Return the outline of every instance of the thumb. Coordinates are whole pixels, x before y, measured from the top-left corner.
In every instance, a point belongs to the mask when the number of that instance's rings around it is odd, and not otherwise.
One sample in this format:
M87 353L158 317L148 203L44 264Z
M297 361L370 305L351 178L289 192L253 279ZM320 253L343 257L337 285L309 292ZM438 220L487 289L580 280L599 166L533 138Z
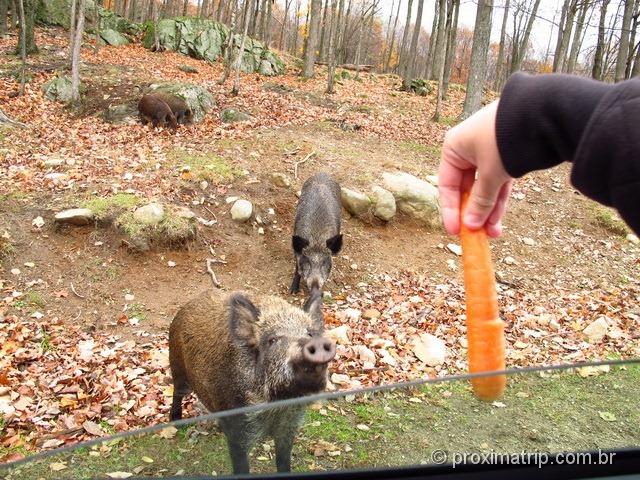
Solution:
M493 210L496 204L498 195L502 185L502 183L497 175L488 179L479 174L472 188L467 209L463 220L465 225L471 229L478 229L484 226Z

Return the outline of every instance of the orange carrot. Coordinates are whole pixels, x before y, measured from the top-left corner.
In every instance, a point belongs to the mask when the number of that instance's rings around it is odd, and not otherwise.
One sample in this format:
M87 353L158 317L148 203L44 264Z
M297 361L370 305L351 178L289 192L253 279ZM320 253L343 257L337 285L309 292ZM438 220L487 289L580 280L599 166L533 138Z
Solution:
M460 240L461 238L465 288L469 368L471 373L505 370L505 352L504 323L499 316L495 276L485 229L471 230L464 226L462 220L470 194L466 191L462 197ZM501 396L506 386L506 375L471 379L474 392L477 397L484 400L495 400Z

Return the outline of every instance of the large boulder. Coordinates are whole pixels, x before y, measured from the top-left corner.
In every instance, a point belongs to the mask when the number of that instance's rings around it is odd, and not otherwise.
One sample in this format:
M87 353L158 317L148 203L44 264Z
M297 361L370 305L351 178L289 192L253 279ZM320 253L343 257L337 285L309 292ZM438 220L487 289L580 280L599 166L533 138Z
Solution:
M40 24L49 25L61 26L65 28L69 28L70 22L71 0L38 0L36 7L36 22ZM85 11L85 18L89 23L94 17L95 4L93 0L86 0Z
M190 57L214 62L223 55L223 46L229 34L229 29L223 24L211 20L194 17L180 17L171 19L165 19L158 22L157 28L158 40L161 48L179 52ZM279 57L268 49L261 43L248 37L245 41L241 64L241 70L250 73L256 72L270 76L284 73L285 65ZM154 35L155 27L151 22L145 25L146 31L144 42L145 48L152 48L154 44ZM238 49L241 42L241 36L236 33L235 44Z
M42 88L44 95L48 100L62 102L66 103L72 101L72 83L70 78L66 76L57 77L43 84Z
M383 177L384 187L392 193L396 200L398 209L402 212L414 218L428 227L433 228L441 225L438 189L434 186L412 175L405 172L384 172Z
M117 31L112 29L106 29L100 31L100 38L108 45L117 46L121 46L126 45L130 42L124 35Z
M392 193L378 186L372 186L372 195L375 205L373 214L382 220L387 221L391 220L396 215L396 202Z
M192 122L198 122L202 121L207 113L213 109L216 105L214 97L208 90L201 86L187 83L176 83L167 83L150 85L151 91L171 94L182 98L188 105L192 112Z
M136 105L132 104L119 104L110 106L103 112L103 118L106 122L116 124L136 124L138 121L138 110Z
M341 189L341 199L343 207L351 214L355 216L359 216L367 213L371 205L371 201L368 196L360 192L343 187Z

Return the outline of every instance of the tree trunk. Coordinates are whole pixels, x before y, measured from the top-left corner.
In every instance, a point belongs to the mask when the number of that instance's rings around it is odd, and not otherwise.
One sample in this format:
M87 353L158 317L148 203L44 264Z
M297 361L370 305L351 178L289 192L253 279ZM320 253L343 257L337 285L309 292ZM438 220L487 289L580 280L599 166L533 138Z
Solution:
M72 103L78 103L80 99L79 84L80 86L80 55L84 28L85 12L85 0L77 0L78 4L78 13L76 22L75 35L73 46L72 63Z
M444 60L446 45L446 38L447 31L446 23L448 19L450 22L450 17L447 11L447 0L439 0L438 27L438 31L433 58L433 78L439 81L440 73Z
M21 60L21 77L19 91L20 96L24 95L25 86L26 78L26 68L27 46L26 29L21 27L20 31L20 35L19 48ZM24 26L26 22L24 4L24 0L19 0L19 13L20 25ZM14 12L15 15L15 9Z
M400 8L401 8L402 0L399 0L398 2L395 19L394 20L391 36L391 41L384 69L385 72L389 70L391 60L395 44L396 36L396 29L399 16Z
M316 59L316 54L320 21L321 0L310 0L310 19L308 35L304 55L304 62L302 75L307 78L310 78L314 76L314 66Z
M377 0L374 0L371 8L371 12L368 17L367 24L368 22L367 32L363 40L365 41L364 54L362 57L364 59L364 63L370 63L366 60L368 60L370 48L371 39L372 35L374 18L376 12L377 4Z
M524 34L521 40L514 51L514 56L511 63L511 73L521 69L522 63L526 55L529 43L529 40L533 24L535 21L540 2L540 0L535 0L533 8L528 18Z
M415 62L413 60L416 55L417 46L419 38L424 2L424 0L418 0L417 14L409 54L405 72L403 79L403 90L409 90L413 79Z
M594 62L592 70L592 78L599 80L603 80L603 61L605 46L605 24L607 8L610 0L602 0L600 11L600 16L598 30L598 35L596 48L594 56Z
M250 20L253 15L253 0L246 0L245 5L245 17L244 28L240 43L238 54L235 64L235 76L233 85L231 95L235 96L239 93L240 83L240 71L244 53L245 42L247 37Z
M433 66L437 41L439 20L440 4L440 0L435 0L434 5L434 15L428 49L425 67L424 78L428 80L432 77L433 71Z
M386 36L384 45L382 53L382 63L381 67L384 72L385 69L385 60L387 57L387 53L391 40L391 26L393 19L393 13L395 5L395 0L392 0L392 3L390 12L391 12L387 23Z
M224 44L224 69L223 74L217 83L220 85L224 85L230 74L233 58L233 54L235 47L235 37L238 7L237 2L233 5L230 5L230 16L231 14L229 32Z
M411 22L412 6L414 0L408 0L407 14L406 21L404 27L401 48L399 54L399 59L398 74L404 77L404 72L406 68L407 62L407 54L406 50Z
M365 4L363 3L361 7L362 12L360 20L358 24L357 43L355 58L356 72L356 78L359 78L360 64L361 51L362 45L362 37L363 37L362 33L364 21Z
M491 22L493 4L493 0L479 0L478 4L474 31L470 65L467 85L467 89L461 118L466 118L479 109L481 103L483 87L487 63L487 55L490 44Z
M500 91L504 83L503 77L505 57L505 50L506 28L510 5L510 0L506 0L503 16L500 37L498 54L496 64L496 73L494 81L494 88L496 91Z
M300 25L300 12L301 4L300 0L296 0L295 21L295 25L294 38L293 45L291 51L292 51L292 55L297 56L298 50L299 31Z
M616 59L615 78L614 76L615 83L625 79L625 73L627 60L629 53L629 46L630 28L632 17L634 2L634 0L624 0L624 11L618 53Z
M575 15L577 13L578 3L579 0L567 0L567 2L571 1L568 6L564 28L559 31L560 41L559 50L557 55L557 59L554 59L555 71L565 71L567 62L567 51L572 34Z
M182 10L182 16L186 16L188 12L189 0L184 0Z
M561 66L559 63L561 46L563 38L563 34L565 27L566 21L569 5L572 0L565 0L563 4L562 4L560 20L558 24L558 33L556 43L556 47L554 51L554 59L552 68L553 72L559 71Z
M331 11L329 35L329 44L328 49L329 61L326 94L334 94L334 84L335 62L335 37L338 29L337 20L337 6L338 0L331 0Z
M460 0L452 0L451 8L453 9L453 16L452 23L449 29L449 33L447 39L447 52L444 67L442 91L443 91L443 99L446 98L447 91L448 91L452 67L455 58L456 50L456 44L458 24L459 14Z
M100 17L99 13L100 5L100 0L96 0L94 4L94 25L95 36L94 53L97 54L99 50L100 42L101 44L100 29Z
M158 29L159 17L159 10L156 1L152 0L152 16L154 24L154 43L152 51L157 52L161 50L159 39Z
M640 43L636 48L636 54L633 67L631 73L631 77L636 77L640 76Z
M636 45L635 38L636 40L636 35L640 21L640 0L636 0L637 10L632 16L633 22L631 28L630 40L629 45L629 55L627 61L625 72L625 78L631 78L632 68L637 49L640 48L640 42Z
M70 68L72 64L73 60L73 56L75 33L75 26L77 18L77 11L76 13L77 5L77 0L71 0L70 26L69 29L69 44L68 67Z
M271 36L272 14L272 10L273 0L267 0L267 7L266 20L264 38L264 43L266 48L269 49L271 42Z
M281 27L279 42L279 47L278 47L281 52L284 48L284 36L289 14L289 10L290 6L292 0L285 0L285 8L284 12L283 21Z
M321 60L326 60L325 47L325 36L327 29L327 12L329 8L329 0L325 0L324 9L322 17L321 32L319 47L319 56Z
M577 22L567 63L566 72L570 74L574 71L582 44L583 38L583 31L587 13L591 5L589 0L583 0Z
M8 24L7 20L8 12L9 0L0 0L0 37L4 37L8 30Z

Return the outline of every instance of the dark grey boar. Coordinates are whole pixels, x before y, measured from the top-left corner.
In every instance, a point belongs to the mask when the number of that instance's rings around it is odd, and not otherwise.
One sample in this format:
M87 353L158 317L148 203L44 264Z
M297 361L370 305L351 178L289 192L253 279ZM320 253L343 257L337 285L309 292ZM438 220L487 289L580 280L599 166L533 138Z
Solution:
M174 388L170 420L179 420L182 416L182 398L193 390L207 408L213 412L312 394L325 390L328 364L335 356L335 343L322 335L322 295L318 292L305 303L306 311L293 306L281 299L270 296L250 297L243 293L233 293L226 299L210 293L202 294L180 309L171 323L169 337L170 351L169 355ZM291 468L291 453L294 437L304 417L304 405L231 416L220 420L220 426L226 437L233 466L234 473L249 473L249 453L255 443L266 437L272 437L275 441L277 471L288 472Z
M290 293L299 293L301 278L310 292L314 290L321 290L329 276L332 266L332 256L337 254L342 248L343 238L340 232L341 226L341 190L339 185L328 173L321 172L308 178L303 185L296 212L292 242L295 258L295 268Z

